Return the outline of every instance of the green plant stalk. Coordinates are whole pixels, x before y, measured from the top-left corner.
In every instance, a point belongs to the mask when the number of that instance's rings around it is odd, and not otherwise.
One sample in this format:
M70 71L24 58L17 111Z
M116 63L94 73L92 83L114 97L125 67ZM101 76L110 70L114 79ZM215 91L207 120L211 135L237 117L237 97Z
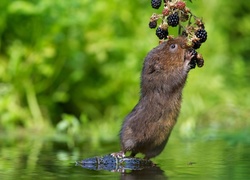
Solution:
M33 122L29 125L32 125L34 127L38 126L40 130L46 126L45 119L42 114L41 110L39 106L34 88L34 85L29 81L28 80L25 84L26 95L27 99L28 106L31 113Z

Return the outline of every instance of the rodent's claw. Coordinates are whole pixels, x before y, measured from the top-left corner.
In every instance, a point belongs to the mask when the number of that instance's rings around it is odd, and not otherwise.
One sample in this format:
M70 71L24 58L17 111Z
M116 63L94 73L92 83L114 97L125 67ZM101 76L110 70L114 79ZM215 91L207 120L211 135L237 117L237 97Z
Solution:
M191 59L195 56L194 55L191 51L186 51L184 59L184 67L186 67L188 71L191 69L190 64Z
M124 158L125 157L125 153L122 151L119 152L111 153L111 156L118 158Z
M194 54L190 51L186 51L184 59L184 61L189 63L194 56Z

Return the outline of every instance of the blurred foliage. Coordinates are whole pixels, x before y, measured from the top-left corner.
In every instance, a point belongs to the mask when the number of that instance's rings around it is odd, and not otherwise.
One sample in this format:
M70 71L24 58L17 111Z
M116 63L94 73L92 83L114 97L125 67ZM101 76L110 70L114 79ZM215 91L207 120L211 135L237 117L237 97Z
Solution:
M130 0L126 1L114 0L105 1L75 0L70 1L60 0L1 0L0 11L0 130L12 131L17 128L41 130L46 129L55 129L59 132L74 137L78 134L82 134L84 139L89 139L95 142L99 139L109 139L116 138L123 118L131 110L138 100L140 73L143 60L149 50L156 46L158 42L154 30L148 29L148 20L152 13L157 11L151 8L149 1L143 0L134 1ZM200 51L205 59L205 67L191 71L184 92L182 110L177 127L181 135L192 137L194 130L200 127L210 127L214 129L240 128L248 126L250 122L250 94L248 93L250 76L250 46L250 5L247 1L241 0L236 2L226 1L208 1L196 0L191 3L187 3L195 15L203 17L208 34L208 41L201 47Z

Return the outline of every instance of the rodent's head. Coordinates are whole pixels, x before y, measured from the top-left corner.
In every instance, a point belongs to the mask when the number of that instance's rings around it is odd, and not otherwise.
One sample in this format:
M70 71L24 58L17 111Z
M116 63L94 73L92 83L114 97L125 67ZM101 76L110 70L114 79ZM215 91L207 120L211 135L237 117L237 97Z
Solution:
M188 48L190 48L187 44L187 39L184 37L179 37L175 38L172 38L162 44L163 46L163 50L161 58L161 62L162 61L166 63L163 63L169 67L174 67L183 66L185 59L185 54Z
M187 41L186 37L182 37L172 38L168 39L152 50L150 51L146 58L145 58L143 71L144 75L148 74L154 76L156 72L158 74L164 73L169 75L173 72L177 72L177 73L181 71L188 72L189 68L188 63L184 61L188 58L186 56L187 52L190 47L187 45Z
M189 61L192 56L187 57L187 52L189 47L187 45L187 39L184 37L179 37L177 38L172 38L164 42L149 52L145 59L142 74L141 92L143 96L155 90L163 90L167 94L173 90L174 88L178 89L184 86L189 69L190 69L188 63L191 62L186 60L189 58Z

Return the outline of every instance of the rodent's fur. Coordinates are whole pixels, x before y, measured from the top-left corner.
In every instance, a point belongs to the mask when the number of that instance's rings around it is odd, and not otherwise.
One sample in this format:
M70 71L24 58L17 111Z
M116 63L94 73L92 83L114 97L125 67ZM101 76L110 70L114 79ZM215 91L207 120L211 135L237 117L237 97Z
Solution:
M190 69L189 65L192 55L187 51L185 46L186 40L184 37L179 37L174 39L169 39L168 41L164 42L149 52L144 61L141 77L141 92L139 102L127 116L124 121L120 132L121 150L122 155L123 154L131 150L131 156L134 156L138 153L145 154L145 159L149 159L156 156L161 153L165 146L178 117L181 106L182 95L182 91L186 81L188 73Z

